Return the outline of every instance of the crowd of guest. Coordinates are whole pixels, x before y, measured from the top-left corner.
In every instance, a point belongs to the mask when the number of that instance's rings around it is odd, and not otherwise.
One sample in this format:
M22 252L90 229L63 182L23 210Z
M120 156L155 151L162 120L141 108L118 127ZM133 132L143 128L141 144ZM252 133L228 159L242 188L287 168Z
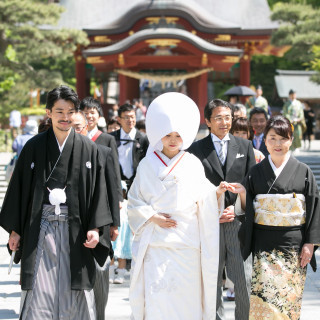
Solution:
M235 319L257 319L263 309L267 317L299 319L307 263L316 268L314 253L320 241L320 222L319 193L311 170L291 156L291 151L299 150L305 126L314 115L313 110L307 106L304 112L294 90L290 90L282 115L272 117L261 87L257 86L257 95L249 99L246 105L214 99L205 105L204 116L209 133L204 139L194 141L200 122L199 110L191 99L180 93L166 93L155 99L148 110L139 99L110 107L106 121L99 101L88 96L80 102L76 93L66 86L61 86L49 92L46 106L47 118L37 127L33 120L27 121L23 135L17 137L13 147L20 155L0 215L0 225L10 233L8 246L11 252L20 252L15 261L22 260L22 319L37 319L45 309L50 317L58 313L71 319L79 319L74 315L80 309L83 319L104 319L110 283L121 284L125 281L132 261L130 300L134 319L162 319L204 319L224 319L223 287L228 288L227 297L235 302ZM59 295L63 293L66 298L58 307ZM304 137L310 142L311 129ZM41 298L45 287L48 299Z

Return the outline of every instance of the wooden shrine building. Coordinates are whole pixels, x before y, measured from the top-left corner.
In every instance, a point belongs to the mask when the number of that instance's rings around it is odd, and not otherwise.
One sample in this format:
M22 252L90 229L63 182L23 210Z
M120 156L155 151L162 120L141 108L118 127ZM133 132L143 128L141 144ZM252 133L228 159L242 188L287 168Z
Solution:
M224 77L232 77L237 85L250 85L250 59L253 54L279 54L279 50L270 45L270 34L278 25L270 20L270 11L266 0L177 0L173 1L165 0L142 1L136 0L66 0L59 3L67 8L60 22L62 26L78 27L87 32L90 42L88 47L79 49L75 54L77 89L80 98L89 95L90 79L93 75L99 78L105 89L110 81L116 77L119 84L119 104L123 103L128 99L139 98L142 80L146 80L149 85L153 82L161 83L163 88L169 83L178 90L180 83L185 83L185 92L203 109L208 99L208 82Z

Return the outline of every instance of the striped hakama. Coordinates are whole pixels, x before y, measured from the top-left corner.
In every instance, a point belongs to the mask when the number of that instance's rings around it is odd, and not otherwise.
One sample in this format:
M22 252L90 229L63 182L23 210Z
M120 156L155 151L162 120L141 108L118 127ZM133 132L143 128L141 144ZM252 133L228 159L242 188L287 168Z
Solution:
M61 215L55 215L55 206L49 205L44 205L43 210L40 229L32 290L23 291L21 302L21 312L20 319L24 320L53 319L88 320L92 320L96 319L96 314L93 290L71 290L70 256L68 214L68 208L65 206L61 206Z
M96 270L96 278L95 283L93 289L95 302L96 314L98 320L104 320L105 318L105 311L108 300L109 288L109 274L110 258L108 258L105 264L101 267L99 265L95 260Z

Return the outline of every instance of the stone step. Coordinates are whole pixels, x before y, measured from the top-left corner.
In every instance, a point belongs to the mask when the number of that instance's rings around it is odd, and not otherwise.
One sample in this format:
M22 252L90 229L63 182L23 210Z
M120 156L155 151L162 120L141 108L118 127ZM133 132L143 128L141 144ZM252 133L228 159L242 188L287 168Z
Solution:
M4 186L0 186L0 193L6 193L7 189L8 188Z
M1 181L0 179L0 187L7 187L8 186L8 182L4 180Z

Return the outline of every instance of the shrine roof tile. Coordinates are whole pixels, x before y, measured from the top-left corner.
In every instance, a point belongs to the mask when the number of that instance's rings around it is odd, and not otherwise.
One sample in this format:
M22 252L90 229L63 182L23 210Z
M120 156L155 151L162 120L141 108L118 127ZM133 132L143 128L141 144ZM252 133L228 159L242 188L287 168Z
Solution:
M320 85L310 80L313 74L314 76L316 73L315 71L281 70L275 70L280 74L275 76L275 82L279 97L282 98L288 98L288 94L291 89L295 90L297 94L297 99L320 99Z
M92 49L88 49L83 51L83 55L86 57L90 56L105 55L116 54L122 52L136 43L142 41L149 39L159 39L164 38L177 39L184 40L194 45L205 52L209 53L225 55L238 56L243 52L241 49L221 47L213 44L204 40L196 35L184 30L171 28L159 28L157 29L147 29L137 32L118 42L114 44L105 47Z
M238 34L270 34L272 30L277 29L278 23L270 21L270 11L267 0L217 0L213 1L203 0L156 0L152 1L142 0L61 0L60 3L66 10L62 15L59 24L62 27L69 27L81 29L85 29L88 33L95 32L98 34L107 30L110 34L128 30L135 23L137 19L152 15L177 15L188 19L199 31L208 32L232 32Z

